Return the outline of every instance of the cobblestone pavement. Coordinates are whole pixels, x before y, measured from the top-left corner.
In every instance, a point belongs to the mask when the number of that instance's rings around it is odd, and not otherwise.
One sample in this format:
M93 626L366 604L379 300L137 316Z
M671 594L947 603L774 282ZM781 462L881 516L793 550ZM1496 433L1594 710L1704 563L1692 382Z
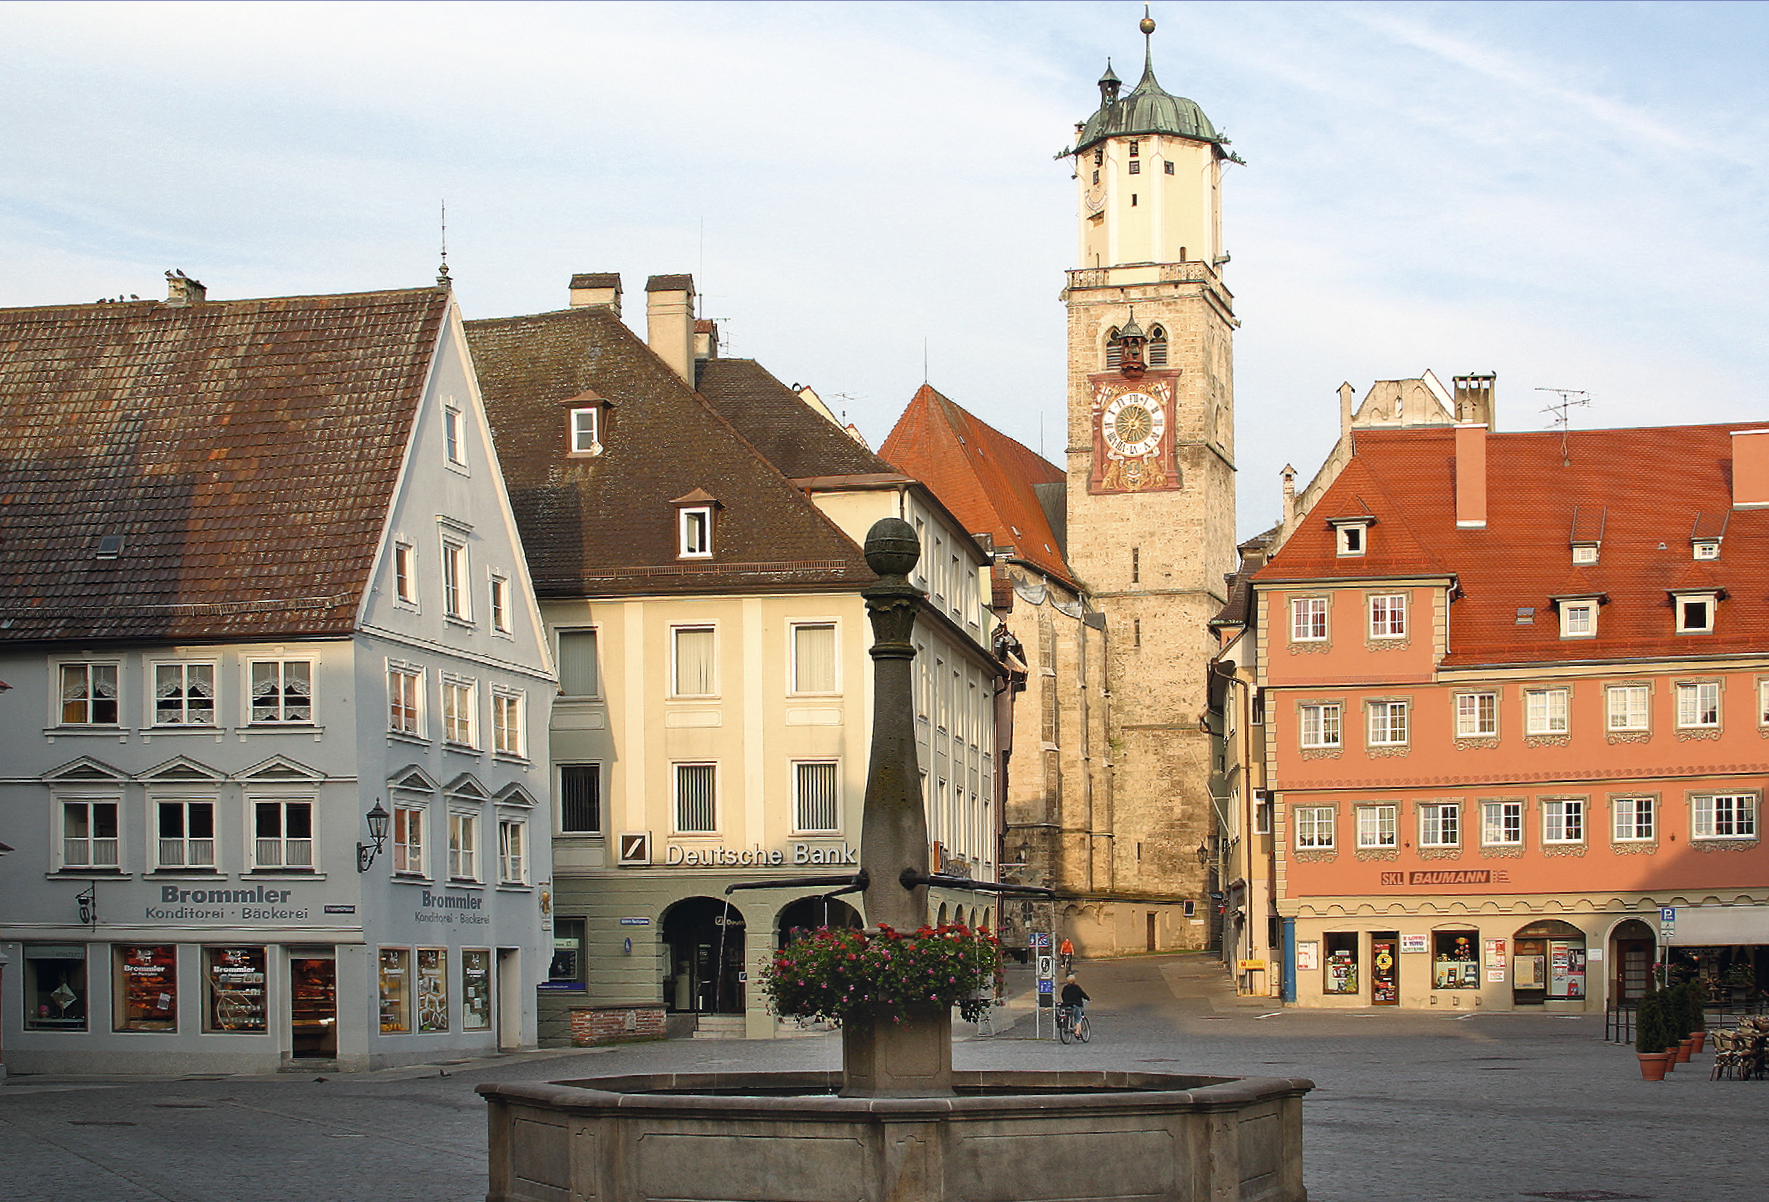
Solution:
M1032 1012L1023 969L1012 976L1016 997L991 1037L960 1023L954 1062L960 1068L1078 1067L1308 1077L1318 1085L1305 1104L1306 1175L1312 1202L1522 1202L1543 1197L1642 1198L1666 1202L1757 1202L1768 1194L1769 1082L1709 1082L1707 1054L1659 1084L1642 1082L1631 1050L1602 1043L1602 1016L1287 1010L1233 997L1217 968L1198 955L1082 963L1077 973L1092 996L1093 1043L1067 1046L1032 1039ZM778 1041L681 1041L608 1050L542 1053L346 1076L113 1079L13 1077L0 1087L0 1198L8 1202L405 1202L481 1202L485 1191L483 1106L472 1087L482 1081L555 1079L673 1069L831 1068L839 1062L838 1040L822 1036Z

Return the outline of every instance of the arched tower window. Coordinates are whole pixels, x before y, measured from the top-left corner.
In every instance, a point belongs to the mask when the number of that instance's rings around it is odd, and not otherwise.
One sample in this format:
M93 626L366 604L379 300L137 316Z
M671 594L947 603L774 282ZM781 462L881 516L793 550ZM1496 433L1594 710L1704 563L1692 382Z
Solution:
M1119 339L1120 331L1118 327L1113 327L1107 332L1105 351L1105 366L1107 370L1116 370L1122 365L1122 347Z
M1145 360L1149 367L1164 368L1168 362L1168 341L1164 326L1157 324L1150 327L1145 352Z

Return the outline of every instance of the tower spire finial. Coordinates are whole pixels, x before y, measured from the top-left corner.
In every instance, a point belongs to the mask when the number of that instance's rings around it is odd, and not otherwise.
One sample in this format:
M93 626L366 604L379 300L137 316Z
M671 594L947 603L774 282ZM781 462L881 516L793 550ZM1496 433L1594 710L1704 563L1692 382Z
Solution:
M444 199L441 203L441 263L437 280L437 284L442 287L451 287L452 283L447 262L446 229L446 202Z
M1145 78L1152 73L1152 35L1156 28L1156 23L1149 14L1149 4L1145 2L1145 14L1139 23L1139 28L1145 37Z

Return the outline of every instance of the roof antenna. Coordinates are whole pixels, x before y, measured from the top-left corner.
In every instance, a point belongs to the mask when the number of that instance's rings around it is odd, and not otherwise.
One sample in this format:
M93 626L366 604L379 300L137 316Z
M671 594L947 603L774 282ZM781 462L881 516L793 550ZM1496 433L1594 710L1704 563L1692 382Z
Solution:
M452 286L447 260L446 229L446 203L444 199L441 203L441 263L437 280L438 286L448 288Z
M1568 447L1569 410L1573 407L1589 406L1591 402L1589 391L1542 387L1537 387L1535 391L1544 391L1556 394L1559 399L1547 405L1541 412L1553 415L1552 425L1561 431L1563 466L1570 466Z
M924 386L928 385L929 381L928 350L928 338L924 335Z

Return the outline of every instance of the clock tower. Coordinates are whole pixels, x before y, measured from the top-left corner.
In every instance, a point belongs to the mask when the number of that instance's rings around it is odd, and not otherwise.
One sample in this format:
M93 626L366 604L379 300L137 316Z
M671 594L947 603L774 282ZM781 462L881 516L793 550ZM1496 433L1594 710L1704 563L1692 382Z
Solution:
M1233 298L1223 282L1219 202L1222 165L1240 161L1195 102L1165 92L1151 67L1153 21L1144 16L1145 64L1140 80L1127 94L1108 63L1096 112L1077 128L1072 157L1077 181L1079 262L1062 293L1068 310L1067 558L1106 621L1108 801L1088 806L1085 861L1061 874L1072 887L1084 879L1103 904L1122 897L1125 909L1192 905L1201 924L1150 917L1149 933L1163 947L1203 944L1209 915L1212 852L1211 743L1199 720L1206 708L1206 671L1216 647L1207 624L1225 603L1225 575L1235 569L1232 352Z

